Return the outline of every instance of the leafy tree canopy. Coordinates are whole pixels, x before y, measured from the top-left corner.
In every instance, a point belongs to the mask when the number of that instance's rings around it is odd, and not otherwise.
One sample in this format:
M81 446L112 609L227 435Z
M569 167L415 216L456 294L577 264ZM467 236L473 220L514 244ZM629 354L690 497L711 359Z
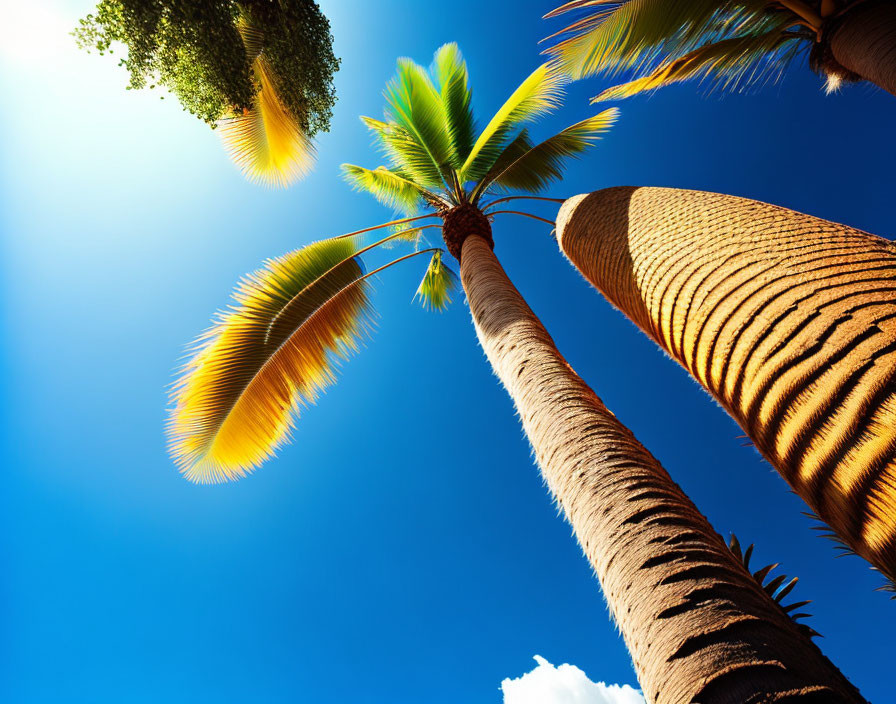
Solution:
M329 23L316 3L310 0L222 0L191 1L173 0L100 0L95 12L83 18L74 33L81 48L111 53L113 43L122 42L127 48L127 56L119 62L130 71L130 89L163 86L179 97L184 108L209 124L250 110L260 87L252 62L262 52L276 82L277 95L308 136L328 129L336 97L332 78L340 63L333 53ZM247 28L252 33L252 42L244 42Z

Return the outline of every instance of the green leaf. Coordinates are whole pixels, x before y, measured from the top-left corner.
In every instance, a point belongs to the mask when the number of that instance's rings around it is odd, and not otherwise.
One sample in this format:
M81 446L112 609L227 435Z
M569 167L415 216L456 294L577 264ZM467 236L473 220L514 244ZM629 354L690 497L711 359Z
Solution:
M440 311L444 310L451 301L451 295L458 287L458 276L442 262L442 254L440 250L436 250L433 254L426 272L418 288L415 296L420 298L425 308Z
M531 192L537 192L561 177L564 163L569 159L581 153L594 143L601 135L609 130L618 118L619 110L609 109L569 127L526 151L492 177L486 176L479 185L480 189L491 186L507 189L519 189Z
M456 169L460 168L472 149L475 137L475 124L472 109L472 95L468 85L468 70L456 43L442 45L435 55L432 70L438 84L445 115L446 124L451 143L451 166Z
M444 176L445 170L450 167L452 148L449 130L441 97L424 69L408 59L399 59L396 76L388 85L385 93L388 106L387 110L389 118L405 133L411 137L426 153L439 174Z
M425 190L411 180L382 166L372 170L351 164L343 164L341 168L346 179L355 189L367 191L373 195L385 205L412 213L422 203Z
M460 169L461 181L478 181L489 171L507 144L509 134L517 127L552 111L558 107L562 97L565 80L555 65L543 64L536 69L514 92L493 117L478 137L470 153Z
M427 188L438 189L444 186L442 174L433 162L428 152L409 134L394 123L386 122L367 117L360 118L373 134L376 142L388 157L392 170L404 172L420 185Z

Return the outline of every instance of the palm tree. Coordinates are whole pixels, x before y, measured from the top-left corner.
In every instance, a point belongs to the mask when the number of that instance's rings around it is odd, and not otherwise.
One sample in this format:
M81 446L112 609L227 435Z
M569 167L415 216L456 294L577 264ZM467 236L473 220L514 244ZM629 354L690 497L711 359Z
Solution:
M736 420L767 459L844 545L870 562L892 582L896 579L896 251L892 242L851 228L763 203L726 195L664 188L612 188L568 200L557 221L560 248L589 282L693 375Z
M780 76L784 67L807 49L812 67L827 77L827 90L834 90L844 81L867 80L896 95L896 5L889 0L572 0L553 10L546 18L581 10L579 19L547 39L560 38L548 51L562 62L566 71L577 78L598 74L616 75L626 71L633 74L633 80L605 90L594 101L620 98L691 78L709 78L733 89Z
M241 282L234 305L203 338L176 391L169 431L174 455L187 477L198 482L234 479L255 467L287 437L295 404L312 400L333 378L332 359L352 352L365 326L371 277L400 262L426 253L432 256L418 294L437 309L448 301L454 280L439 248L418 248L366 273L359 257L386 242L398 242L427 228L440 229L448 251L460 261L460 277L481 346L515 403L548 485L565 511L604 588L604 592L631 651L640 681L651 703L798 700L801 695L833 702L861 702L861 696L825 657L780 603L783 579L766 588L744 566L661 467L567 364L545 329L507 277L493 251L492 218L503 212L494 207L514 197L501 195L508 190L535 191L560 175L564 160L583 150L616 119L613 110L584 120L533 146L525 124L554 108L560 101L562 80L552 66L540 66L516 90L477 136L466 67L455 44L437 51L431 73L404 59L386 93L385 120L364 119L387 154L390 165L372 169L346 165L349 180L389 204L428 211L320 242L276 260ZM400 229L365 247L357 237L385 226Z

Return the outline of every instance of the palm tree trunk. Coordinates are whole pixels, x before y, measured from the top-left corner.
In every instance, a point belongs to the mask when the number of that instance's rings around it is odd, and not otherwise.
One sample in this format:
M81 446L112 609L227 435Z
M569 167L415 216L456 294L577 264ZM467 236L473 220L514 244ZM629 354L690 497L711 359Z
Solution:
M561 356L547 332L509 280L486 241L476 235L462 242L461 277L480 342L491 364L514 401L548 485L563 508L602 585L607 600L629 648L647 701L656 704L709 704L789 701L862 702L863 698L751 576L661 466L604 405Z
M861 0L834 21L834 25L823 38L834 60L841 66L856 75L877 85L892 94L896 94L896 5L890 0Z
M558 218L558 237L562 250L589 281L696 378L739 423L767 459L841 540L892 580L896 575L896 249L889 241L840 225L763 203L717 194L661 188L612 188L568 200Z

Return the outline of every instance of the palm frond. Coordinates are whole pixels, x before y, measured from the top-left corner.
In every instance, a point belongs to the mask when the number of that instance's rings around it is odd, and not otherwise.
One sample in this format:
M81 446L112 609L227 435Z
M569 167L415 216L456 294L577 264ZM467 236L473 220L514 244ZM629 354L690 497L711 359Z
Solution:
M258 56L254 62L255 73L260 87L253 107L242 114L221 121L218 128L224 145L231 158L249 180L273 186L287 186L307 174L313 166L315 155L313 143L303 130L299 122L283 104L278 95L272 73L263 56Z
M451 142L451 166L457 170L461 167L473 147L475 136L475 125L471 102L472 96L468 83L468 70L456 43L442 45L436 52L431 70L436 79L444 109L447 128Z
M888 593L892 596L888 597L892 600L896 600L896 582L888 580L885 584L877 588L876 591L879 591Z
M540 66L527 77L495 114L479 135L473 147L459 171L461 179L465 181L477 181L485 175L494 164L506 145L510 134L519 126L554 110L559 106L566 80L554 64L547 63Z
M582 78L600 72L612 73L623 69L636 67L646 60L652 58L657 49L674 37L679 43L688 44L704 31L719 10L719 0L623 0L615 2L568 3L547 16L552 16L580 9L588 9L590 14L561 33L569 35L548 49L548 53L558 58L567 72L574 78Z
M519 131L516 137L507 142L495 162L489 170L487 174L480 179L474 192L481 192L485 185L495 180L495 177L533 147L532 139L529 135L529 130L525 127Z
M487 186L503 171L534 146L532 142L527 128L523 128L514 138L508 141L486 174L479 179L471 194L470 200L474 205L478 203Z
M753 80L762 81L771 77L796 55L802 34L786 31L801 19L792 12L782 8L771 10L766 0L739 0L728 2L716 0L596 0L592 2L570 2L549 13L548 17L581 10L585 15L548 39L562 38L545 52L554 56L571 77L580 78L601 73L609 76L630 70L635 78L624 85L605 92L599 98L620 97L688 78L713 76L721 87L737 88Z
M591 102L621 99L688 79L707 77L713 79L722 88L735 89L742 85L774 77L775 71L779 72L799 48L800 38L796 35L776 30L756 36L736 37L705 45L681 57L660 66L648 74L632 81L609 88L596 97Z
M388 206L401 209L407 213L413 213L424 200L423 195L428 192L412 180L383 166L374 169L370 169L350 164L343 164L341 168L346 179L350 183L357 189L367 191L376 197L379 201Z
M420 298L424 307L439 311L444 310L451 301L451 294L458 288L458 276L443 263L441 250L435 250L433 254L428 267L415 296Z
M792 613L798 609L808 605L811 601L805 600L784 605L784 600L798 583L799 578L795 577L788 579L787 575L780 575L770 580L765 581L769 574L778 567L777 563L767 565L751 574L752 577L766 593L795 623L798 628L811 638L819 635L814 629L805 624L797 623L801 619L812 615L807 613ZM743 565L746 570L750 572L750 562L754 547L752 543L747 549L743 551L736 536L732 533L729 543L730 550Z
M362 115L361 120L373 134L375 142L386 155L393 170L405 172L417 183L427 188L438 189L444 186L443 174L435 165L429 153L411 135L394 123L387 122L368 117Z
M237 27L245 50L248 63L251 64L257 59L263 50L264 42L264 33L256 26L251 22L251 18L248 14L243 13L237 22Z
M442 99L424 68L408 59L399 59L396 75L389 84L385 92L388 116L403 132L411 137L426 153L439 174L443 175L450 166L452 151L451 140Z
M584 151L613 126L619 115L618 109L612 108L571 126L524 152L490 179L487 175L477 187L483 189L492 186L504 189L519 189L534 193L544 188L552 181L561 178L564 162Z
M368 326L370 313L369 286L359 261L354 256L358 248L352 238L324 240L266 263L266 267L242 279L234 294L234 304L214 321L212 328L197 341L197 353L187 364L172 393L173 408L168 425L169 448L180 469L192 482L218 482L239 478L257 466L288 439L297 405L313 402L323 388L335 381L333 363L356 349L358 338Z

